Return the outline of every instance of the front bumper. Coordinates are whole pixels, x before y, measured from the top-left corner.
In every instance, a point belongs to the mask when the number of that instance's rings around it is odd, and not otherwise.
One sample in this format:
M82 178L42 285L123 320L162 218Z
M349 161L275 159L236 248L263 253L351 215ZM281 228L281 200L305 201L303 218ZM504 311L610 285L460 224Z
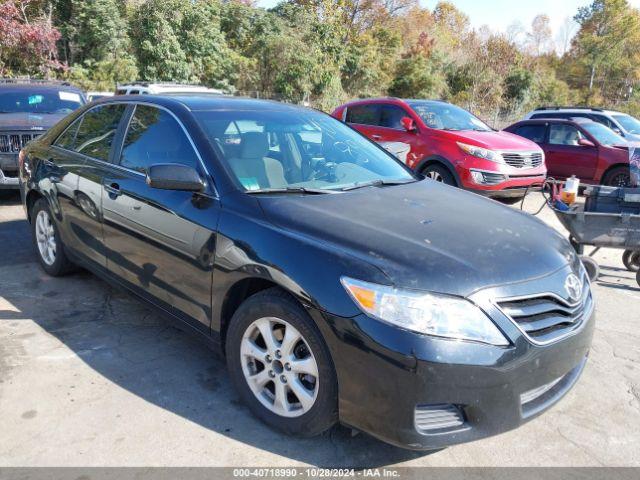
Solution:
M420 450L430 450L475 440L514 429L545 411L562 398L577 381L585 365L592 339L595 321L593 310L589 310L577 331L549 345L536 345L511 326L496 321L513 344L508 347L498 347L477 343L451 340L417 334L399 329L370 318L363 314L351 319L324 316L340 339L330 344L339 382L339 410L342 423L370 434L386 442L405 448ZM462 425L432 430L421 429L416 412L431 408L457 408L463 420Z
M0 154L0 189L19 189L18 166L18 156L13 154L9 155L4 154Z

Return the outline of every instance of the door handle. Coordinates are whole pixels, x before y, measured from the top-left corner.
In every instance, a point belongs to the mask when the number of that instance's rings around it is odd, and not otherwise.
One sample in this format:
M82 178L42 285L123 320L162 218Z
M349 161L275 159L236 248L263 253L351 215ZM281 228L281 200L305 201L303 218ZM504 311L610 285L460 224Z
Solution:
M116 183L112 183L108 185L104 185L105 190L109 193L110 197L116 197L122 194L122 193L118 184Z
M382 137L381 135L373 134L375 135L371 135L371 137L372 139L377 141L381 139Z

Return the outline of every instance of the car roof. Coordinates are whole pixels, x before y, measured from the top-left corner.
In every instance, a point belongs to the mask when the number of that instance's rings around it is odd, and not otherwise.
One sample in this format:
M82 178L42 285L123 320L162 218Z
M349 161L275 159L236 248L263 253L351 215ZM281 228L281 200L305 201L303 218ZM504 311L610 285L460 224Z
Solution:
M190 93L186 94L133 95L119 95L98 100L96 103L109 103L125 101L132 102L156 104L167 107L176 106L183 106L192 111L236 110L255 111L281 111L283 112L296 110L315 111L306 107L278 102L270 100L261 100L242 97L233 97L208 93Z
M71 85L38 83L0 83L0 91L4 90L21 91L65 91L77 93L82 93L82 90Z
M592 113L609 115L622 114L622 112L593 107L595 108L583 107L560 107L556 108L538 108L532 111L531 114L550 113L556 112L557 113Z
M517 122L513 125L530 124L534 124L549 123L551 122L556 123L577 124L594 123L598 123L588 118L582 118L578 117L569 119L559 118L549 118L539 117L541 118L529 119L525 119Z

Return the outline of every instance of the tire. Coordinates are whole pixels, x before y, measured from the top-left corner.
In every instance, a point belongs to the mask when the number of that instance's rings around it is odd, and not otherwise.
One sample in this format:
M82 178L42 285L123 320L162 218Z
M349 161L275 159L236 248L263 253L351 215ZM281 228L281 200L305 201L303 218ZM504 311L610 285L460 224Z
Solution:
M640 269L640 251L627 250L623 253L622 260L624 265L627 270L631 272L638 272Z
M292 435L305 436L315 436L333 427L338 419L338 392L336 375L328 349L316 325L301 306L289 295L277 288L273 288L258 293L247 299L233 315L226 336L226 349L227 365L232 383L243 401L255 416L271 427ZM289 343L292 349L287 349L286 335L288 331L293 336L300 335L299 341ZM270 349L262 332L269 332L273 335Z
M602 184L606 186L621 187L626 187L630 186L631 179L630 176L630 171L629 167L620 166L612 169L606 173L602 180Z
M522 197L510 197L496 198L498 201L507 205L514 205L518 204L522 202L524 198L524 196Z
M457 183L453 175L448 168L438 164L432 164L425 167L421 172L425 177L438 182L446 184L452 186L457 186Z
M600 274L600 268L598 263L592 258L588 256L581 256L580 258L590 279L592 282L597 280Z
M32 236L35 252L41 266L46 273L55 277L65 275L74 269L74 265L70 262L65 253L63 244L60 237L58 229L47 202L41 198L36 201L32 208L30 216L31 220Z

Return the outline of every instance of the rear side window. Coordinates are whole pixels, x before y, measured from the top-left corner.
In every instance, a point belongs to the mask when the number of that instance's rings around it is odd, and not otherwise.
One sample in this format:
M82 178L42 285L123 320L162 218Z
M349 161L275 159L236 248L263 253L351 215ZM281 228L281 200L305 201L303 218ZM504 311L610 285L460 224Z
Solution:
M545 138L546 130L546 125L541 124L539 125L524 125L517 128L514 133L518 135L528 139L536 143L543 143Z
M186 135L176 120L166 111L150 106L138 105L131 119L129 127L125 137L123 148L120 159L120 165L124 167L144 173L152 164L171 163L177 163L198 168L198 158Z
M380 126L388 128L399 129L404 129L400 120L404 117L408 117L407 113L401 108L397 106L391 105L383 105L381 108L380 122Z
M99 160L108 161L114 137L121 118L126 108L125 104L110 104L96 107L86 112L77 122L78 126L72 125L58 140L56 144L64 148L75 151Z
M370 105L357 105L352 107L348 107L345 121L349 123L378 126L380 119L380 107L377 105L368 104Z

